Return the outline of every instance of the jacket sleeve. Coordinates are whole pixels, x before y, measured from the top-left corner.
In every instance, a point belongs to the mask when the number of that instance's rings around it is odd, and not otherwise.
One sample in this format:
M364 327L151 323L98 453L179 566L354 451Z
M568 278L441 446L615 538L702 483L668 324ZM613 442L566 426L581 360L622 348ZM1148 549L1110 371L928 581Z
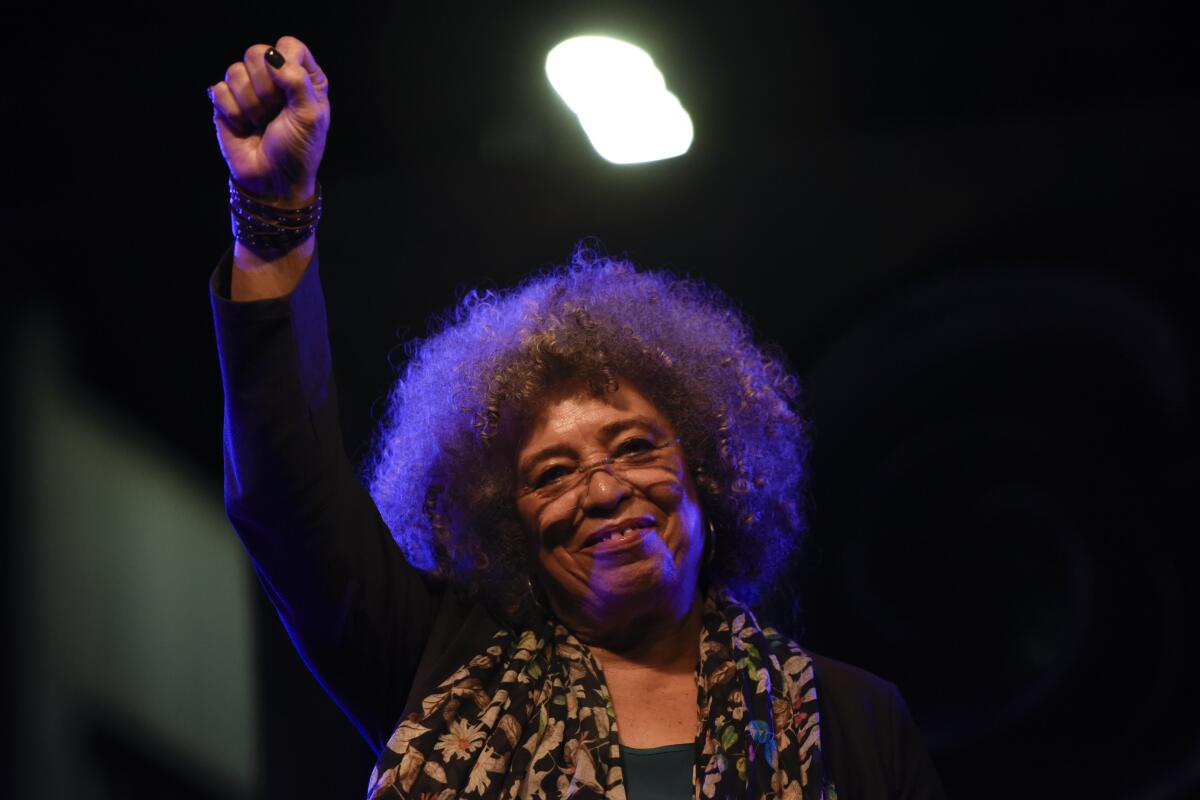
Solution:
M233 302L227 298L233 250L226 252L211 280L210 290L224 392L225 505L230 519L250 557L260 581L307 666L377 752L381 751L400 714L440 599L438 589L406 562L346 455L342 441L316 253L298 287L288 296L265 301Z

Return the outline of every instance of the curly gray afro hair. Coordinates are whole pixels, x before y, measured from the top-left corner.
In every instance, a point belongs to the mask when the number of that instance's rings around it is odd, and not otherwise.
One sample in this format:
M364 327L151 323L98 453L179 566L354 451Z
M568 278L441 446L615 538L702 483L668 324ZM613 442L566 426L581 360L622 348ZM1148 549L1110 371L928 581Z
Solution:
M470 292L435 333L408 346L410 359L394 387L365 469L369 490L408 561L507 615L516 614L528 592L534 546L515 512L515 455L520 432L549 387L563 381L582 381L599 396L628 379L673 423L698 488L704 513L716 532L713 556L702 578L753 603L784 568L802 533L801 486L807 446L806 430L795 408L799 385L780 353L755 343L747 322L725 295L701 282L660 271L640 271L626 260L605 256L581 246L567 265L530 277L510 291Z

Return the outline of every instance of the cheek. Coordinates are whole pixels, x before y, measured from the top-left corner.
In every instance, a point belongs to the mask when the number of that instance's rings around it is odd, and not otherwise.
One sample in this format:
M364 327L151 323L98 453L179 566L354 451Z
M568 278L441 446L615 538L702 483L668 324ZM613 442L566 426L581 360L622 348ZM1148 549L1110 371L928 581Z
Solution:
M568 509L557 509L553 503L548 506L534 508L530 504L517 503L517 514L529 537L532 546L536 551L551 548L571 537L572 515Z
M689 475L685 472L676 473L668 472L663 477L646 485L644 490L647 498L665 512L673 513L677 510L681 510L694 500L696 493Z
M687 475L658 483L649 488L647 495L652 502L666 513L675 517L685 541L690 542L703 538L703 527L702 514L696 489Z
M522 526L529 532L536 533L537 527L537 516L531 504L527 498L519 498L516 503L516 510L517 516Z
M677 480L672 479L654 484L647 489L647 497L657 506L667 512L674 512L683 505L687 494L685 486Z

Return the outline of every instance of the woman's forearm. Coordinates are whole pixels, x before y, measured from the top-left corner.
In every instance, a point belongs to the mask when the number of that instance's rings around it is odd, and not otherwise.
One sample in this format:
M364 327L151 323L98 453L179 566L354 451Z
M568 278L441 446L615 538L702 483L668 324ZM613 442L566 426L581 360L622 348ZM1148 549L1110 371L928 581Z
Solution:
M315 234L283 255L273 259L263 259L240 242L235 242L230 290L230 298L237 302L271 299L289 295L299 283L312 259L315 248L316 239Z

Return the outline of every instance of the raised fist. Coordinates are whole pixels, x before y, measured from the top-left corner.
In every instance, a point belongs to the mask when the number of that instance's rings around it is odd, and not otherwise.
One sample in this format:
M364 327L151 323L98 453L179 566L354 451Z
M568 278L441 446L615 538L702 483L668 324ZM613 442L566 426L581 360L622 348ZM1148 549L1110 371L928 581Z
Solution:
M327 78L304 43L292 36L282 36L273 47L259 43L248 48L242 60L229 65L224 79L209 88L219 146L234 179L246 190L270 202L301 207L315 194L316 175L324 150L330 119Z

